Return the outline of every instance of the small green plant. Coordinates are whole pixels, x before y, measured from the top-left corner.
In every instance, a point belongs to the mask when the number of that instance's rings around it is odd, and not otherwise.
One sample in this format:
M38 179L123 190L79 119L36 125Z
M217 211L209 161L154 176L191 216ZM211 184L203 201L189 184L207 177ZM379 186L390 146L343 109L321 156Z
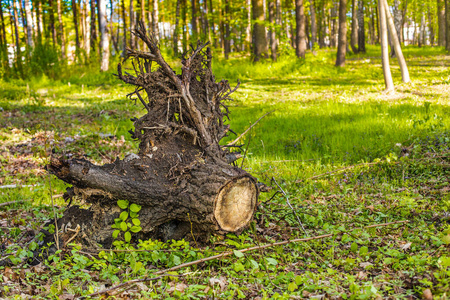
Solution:
M115 223L112 226L112 228L115 228L112 235L114 239L118 239L120 234L123 233L123 237L126 243L129 243L131 240L131 233L136 233L142 230L141 223L138 217L138 213L141 209L141 206L133 203L132 204L127 200L118 200L117 203L119 207L123 210L118 218L115 219Z

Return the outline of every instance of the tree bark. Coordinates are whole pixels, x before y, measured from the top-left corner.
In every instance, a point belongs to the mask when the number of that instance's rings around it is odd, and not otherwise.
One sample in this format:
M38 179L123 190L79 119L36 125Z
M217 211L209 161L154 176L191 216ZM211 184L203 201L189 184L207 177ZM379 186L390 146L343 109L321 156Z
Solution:
M346 20L347 4L347 0L340 0L339 9L339 26L338 45L336 63L335 65L338 67L342 67L345 66L345 60L347 44L347 31Z
M209 41L211 41L211 37L209 19L209 15L208 1L204 0L203 2L204 12L204 27L203 25L204 29L203 28L205 38Z
M246 40L249 53L250 52L252 48L252 30L251 32L252 24L252 7L251 0L246 0L247 14L247 19L246 36Z
M438 28L438 45L444 47L445 47L446 43L446 36L445 38L446 29L445 24L446 26L445 15L445 0L437 0L437 8Z
M26 30L27 36L27 44L29 48L33 48L34 47L33 34L33 24L31 10L29 0L24 0L24 7L26 19L26 24L27 32Z
M16 2L21 0L12 0L14 1L13 6L14 22L15 36L16 56L16 60L21 64L20 60L19 62L19 57L21 56L21 52L19 38L19 31L18 12L18 2Z
M357 10L358 12L357 5L357 0L352 0L352 20L351 35L351 39L350 43L352 50L353 53L356 54L360 51L359 50L357 46L358 42L358 23Z
M142 236L165 240L186 238L207 241L210 233L223 234L229 232L239 233L250 222L256 208L259 191L256 179L246 172L228 164L239 156L220 146L219 142L231 128L222 121L228 114L223 102L233 93L227 81L216 82L211 70L211 51L203 45L193 51L182 63L181 75L177 75L163 59L157 45L157 38L152 34L148 36L142 21L135 30L138 36L150 48L150 53L128 49L128 56L134 57L138 67L136 76L122 74L122 65L118 66L118 78L136 88L131 94L137 96L147 111L140 119L134 119L135 130L131 131L134 138L140 141L139 153L103 166L97 166L83 159L73 159L69 160L52 158L49 167L50 172L73 186L66 191L65 198L83 199L92 205L89 210L82 210L75 206L68 209L59 223L81 225L84 235L79 235L79 242L89 245L101 244L106 247L111 246L114 220L119 217L120 211L116 204L118 200L125 200L142 207L139 213L141 230L136 239ZM151 60L161 67L153 73L148 66ZM153 100L149 103L140 95L140 91Z
M252 0L252 7L254 24L253 31L253 55L254 53L253 61L258 62L262 58L266 58L268 50L267 43L264 20L263 0Z
M306 46L305 23L304 4L303 0L295 0L296 24L296 56L303 59L305 58L306 50Z
M57 0L57 5L58 23L59 23L58 27L60 40L61 44L61 53L62 59L65 59L66 57L66 42L65 37L64 26L62 16L62 5L61 0Z
M358 3L358 48L359 52L364 53L366 52L365 43L366 43L365 38L365 31L364 12L364 0L359 0Z
M275 7L275 2L274 0L269 3L269 21L271 25L271 28L269 32L270 41L271 55L272 61L276 62L277 60L277 43L276 32L275 27L276 29L275 16L275 12L276 14Z
M434 46L435 42L435 31L433 25L433 20L431 12L431 8L428 4L427 16L428 14L428 27L430 39L430 45L433 46Z
M378 0L378 7L380 26L381 49L382 59L382 63L383 73L385 81L386 91L390 91L394 90L394 86L392 76L390 69L389 60L388 38L387 27L386 17L386 13L385 5L383 0Z
M1 46L3 51L6 51L7 47L7 39L5 26L5 22L3 12L3 8L0 4L0 13L1 29L0 27L1 32L0 37L1 35L1 42L0 46Z
M42 6L41 1L36 1L36 9L37 31L37 40L40 45L42 42L42 36L44 32L43 27L43 17Z
M175 56L178 56L178 44L179 28L180 10L180 0L177 0L176 5L176 15L174 32L173 37L173 51Z
M96 52L97 37L96 22L96 9L95 0L90 0L90 37L91 55L94 55Z
M132 0L130 0L129 9L130 28L129 30L130 32L129 47L134 48L132 49L136 48L135 39L135 37L133 33L132 33L135 28L136 21L135 18L134 5L134 1Z
M183 53L185 53L187 51L188 45L187 20L187 16L186 18L187 11L186 0L182 0L182 20L183 38L183 43L182 41L183 49Z
M109 55L110 57L109 40L107 23L106 4L106 0L98 0L98 4L99 10L98 8L99 23L100 39L100 43L99 47L101 50L101 71L107 71L109 68Z
M338 4L336 3L335 2L333 6L331 9L331 19L330 23L331 27L330 34L330 47L334 48L337 44L337 38L336 40L337 32L337 26L338 28L337 21L337 8ZM334 3L335 0L333 0Z
M191 0L191 14L192 12L191 21L192 39L193 41L197 41L198 37L198 22L197 11L196 0ZM229 1L225 2L228 3L228 2Z
M446 47L447 51L450 51L450 0L445 0L445 4L446 20Z
M152 22L153 27L153 31L156 35L159 39L160 38L159 25L159 9L158 0L153 0L153 7L152 16L153 24Z
M396 55L400 68L402 76L402 81L406 83L411 82L410 78L409 73L406 62L401 49L401 45L396 30L393 18L389 10L387 0L379 0L383 2L383 5L385 9L385 14L388 27L395 51Z
M78 20L78 9L77 5L76 0L72 0L73 21L74 22L75 34L76 55L77 56L78 56L80 49L79 31Z
M229 59L229 54L231 51L231 45L230 26L230 12L229 1L225 1L225 5L224 16L223 15L224 21L224 51L225 59Z
M126 57L127 36L127 26L126 13L125 4L125 0L121 0L121 7L123 27L123 31L122 50L122 56L123 58Z
M310 5L311 23L311 48L313 52L314 53L315 53L315 49L314 48L317 42L317 30L316 13L315 4L314 0L310 0Z

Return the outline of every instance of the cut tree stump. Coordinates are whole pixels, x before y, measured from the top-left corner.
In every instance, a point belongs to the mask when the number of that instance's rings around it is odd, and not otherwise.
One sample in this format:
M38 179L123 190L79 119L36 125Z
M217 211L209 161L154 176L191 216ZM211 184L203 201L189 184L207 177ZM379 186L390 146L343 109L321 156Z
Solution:
M113 225L121 210L117 204L117 200L127 200L142 207L139 214L142 230L134 235L135 238L150 237L165 240L186 238L205 242L211 233L223 234L229 232L238 233L249 224L257 206L259 191L256 179L245 171L233 165L241 157L240 153L229 150L240 148L220 146L219 142L230 130L230 126L224 124L224 117L228 117L228 108L224 103L238 87L231 89L227 81L216 82L211 70L211 54L207 44L199 45L182 59L182 72L178 76L162 57L154 35L147 32L142 22L133 33L149 47L149 53L127 48L128 57L134 69L133 74L122 71L122 64L118 65L118 78L135 88L127 97L139 101L147 112L141 118L134 118L134 130L130 130L131 136L139 142L139 153L126 156L123 160L117 159L114 163L98 166L83 159L52 158L48 168L51 173L72 186L65 193L65 199L82 199L91 205L89 209L82 209L76 206L71 206L57 223L61 233L60 244L68 241L74 236L73 229L80 225L81 231L76 238L84 244L110 246L112 241Z

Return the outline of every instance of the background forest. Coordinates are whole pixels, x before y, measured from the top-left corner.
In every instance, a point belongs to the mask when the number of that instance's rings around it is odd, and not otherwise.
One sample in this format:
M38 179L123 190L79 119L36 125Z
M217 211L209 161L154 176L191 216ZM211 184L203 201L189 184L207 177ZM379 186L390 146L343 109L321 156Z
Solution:
M450 0L387 0L387 4L412 81L402 83L403 71L396 63L395 40L389 35L390 54L382 57L381 45L386 45L387 34L380 9L381 0L78 0L0 0L0 299L83 299L87 298L158 299L449 299L450 291ZM80 245L82 230L55 228L53 219L62 217L69 207L91 207L80 199L66 201L63 195L70 186L47 171L52 157L83 158L97 165L114 163L138 152L139 145L130 133L135 119L147 113L137 98L127 96L134 88L115 77L118 63L124 61L127 48L149 51L132 33L138 20L157 35L163 58L179 73L182 66L180 59L199 41L210 41L215 80L228 80L231 86L240 85L227 104L231 118L224 121L235 132L221 140L222 147L246 131L239 141L240 157L235 163L271 189L260 194L255 216L241 234L212 235L203 246L194 235L182 240L141 239L138 225L145 221L135 203L113 203L123 219L111 238L112 248ZM56 252L49 251L57 246L44 243L44 234L64 237ZM383 69L390 63L395 90L383 82ZM123 63L124 73L137 74L132 58Z

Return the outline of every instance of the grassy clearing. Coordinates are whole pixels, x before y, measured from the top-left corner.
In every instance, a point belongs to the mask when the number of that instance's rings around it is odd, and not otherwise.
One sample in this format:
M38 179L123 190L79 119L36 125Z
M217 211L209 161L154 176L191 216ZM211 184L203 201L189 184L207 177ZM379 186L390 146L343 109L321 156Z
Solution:
M137 247L143 252L86 252L73 245L70 258L63 253L51 257L49 263L31 267L24 265L14 268L2 267L1 295L6 298L18 295L57 299L63 295L87 295L95 291L130 279L150 276L155 268L162 269L229 250L236 250L234 256L180 270L184 277L171 277L132 286L126 291L117 290L119 297L186 298L285 298L316 297L355 299L421 297L429 291L437 298L445 299L450 293L450 258L448 254L450 194L449 170L450 114L450 59L441 48L405 48L413 84L401 84L399 69L392 64L397 91L391 94L384 94L380 59L376 48L369 47L367 55L349 56L347 67L340 69L333 67L334 51L324 50L302 62L290 57L282 58L279 62L253 65L243 58L235 58L229 61L218 60L213 63L217 79L241 80L241 85L230 108L232 129L241 132L266 112L274 110L249 132L243 142L249 145L244 167L269 185L273 176L287 193L306 231L302 230L284 197L264 194L254 224L240 236L213 237L211 247L199 249L183 241L170 242L142 241ZM77 70L57 81L41 78L28 81L0 81L0 142L0 185L15 185L19 187L0 190L0 201L32 200L1 208L0 237L3 245L2 258L14 253L16 258L26 257L35 246L31 237L51 215L49 179L42 169L51 152L86 157L98 163L109 162L137 148L127 132L132 126L130 118L140 114L140 108L124 98L129 89L109 74L88 73L84 70ZM238 250L257 244L329 233L334 233L332 238L288 245L242 254ZM409 219L409 224L369 229L356 229L367 225ZM59 195L65 190L65 185L52 177L52 195ZM124 243L119 243L118 249L134 249ZM59 207L66 205L61 198L54 198Z

